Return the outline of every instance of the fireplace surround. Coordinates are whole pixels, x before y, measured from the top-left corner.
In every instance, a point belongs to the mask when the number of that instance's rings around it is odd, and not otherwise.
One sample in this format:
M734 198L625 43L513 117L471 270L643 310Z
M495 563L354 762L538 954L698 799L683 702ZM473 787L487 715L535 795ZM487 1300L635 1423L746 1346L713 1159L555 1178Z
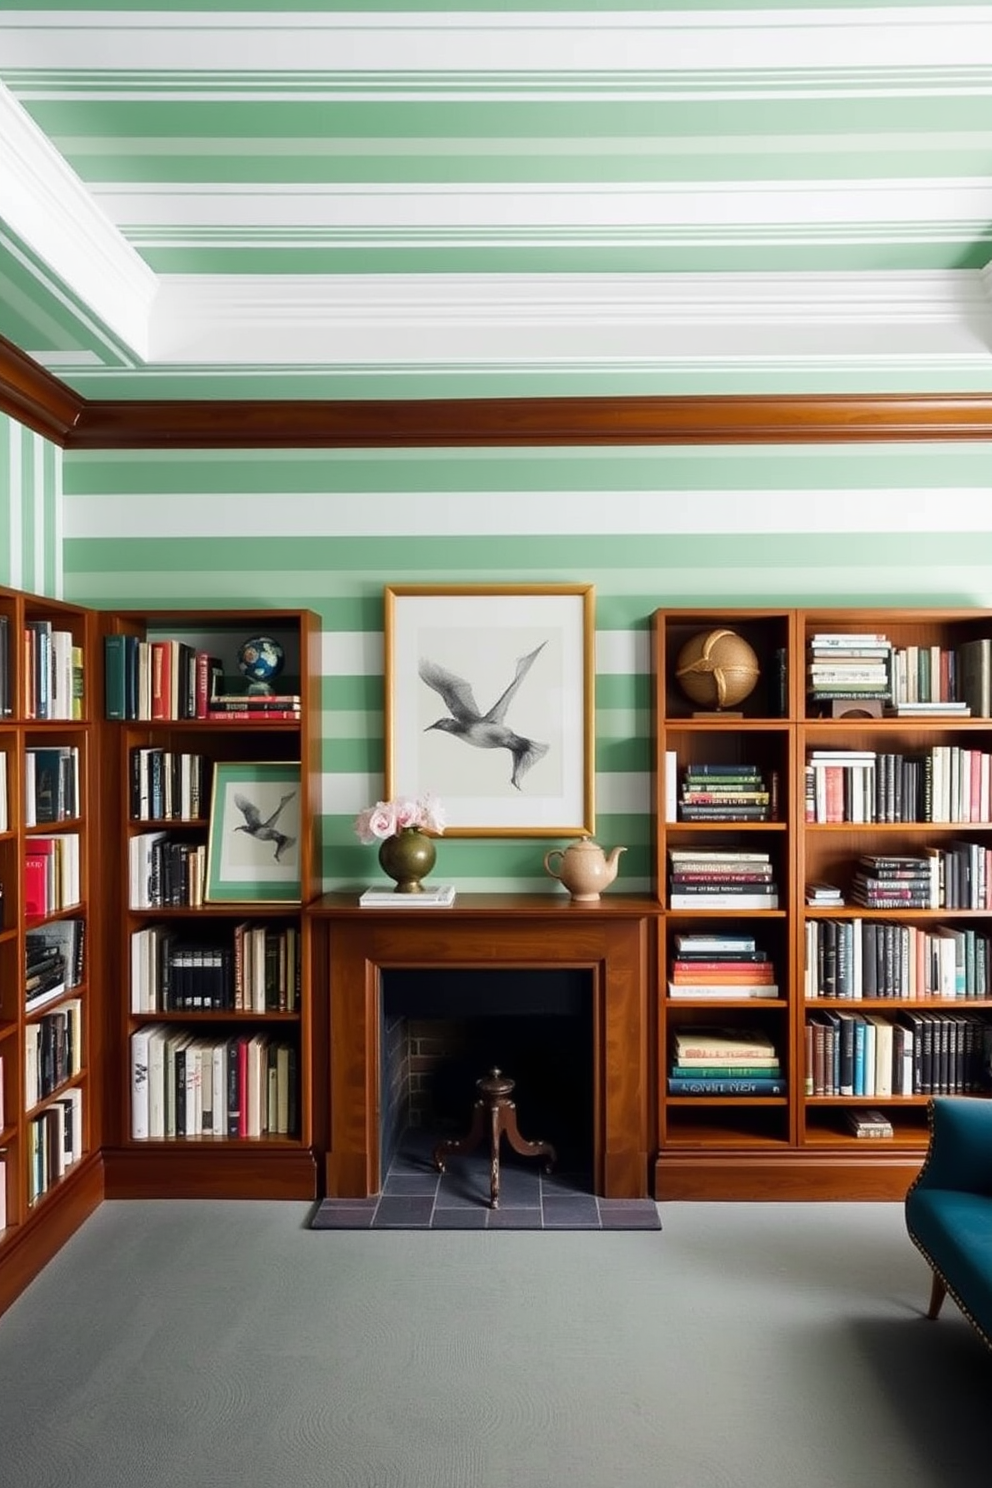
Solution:
M653 1128L649 1100L650 1055L656 1022L646 1000L657 907L654 902L616 895L592 905L577 905L558 895L462 895L447 909L360 909L355 895L327 894L312 906L315 926L325 935L329 1072L326 1192L329 1197L368 1197L380 1192L383 1174L381 1142L384 980L403 968L417 972L421 986L433 971L457 974L458 997L464 997L464 1016L471 1015L473 971L527 971L525 981L541 970L587 972L591 1013L591 1156L594 1193L605 1198L647 1197Z

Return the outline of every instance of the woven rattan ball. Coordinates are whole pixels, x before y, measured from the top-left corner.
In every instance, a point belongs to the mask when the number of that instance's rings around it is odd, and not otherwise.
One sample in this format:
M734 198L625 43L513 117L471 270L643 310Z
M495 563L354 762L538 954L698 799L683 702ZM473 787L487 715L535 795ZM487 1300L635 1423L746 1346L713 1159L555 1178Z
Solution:
M676 676L687 697L695 704L708 709L732 708L750 695L756 685L760 675L758 658L751 646L739 635L727 628L698 633L680 651L676 666Z

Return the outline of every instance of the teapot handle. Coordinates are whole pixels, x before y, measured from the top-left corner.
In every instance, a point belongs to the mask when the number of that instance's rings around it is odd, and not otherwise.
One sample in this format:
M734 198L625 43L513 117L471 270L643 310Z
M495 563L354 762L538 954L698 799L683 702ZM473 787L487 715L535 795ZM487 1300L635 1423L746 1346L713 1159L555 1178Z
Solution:
M551 860L556 857L560 860L563 856L563 849L552 849L545 854L544 861L544 867L548 874L556 878L560 878L560 862L557 870L551 866Z

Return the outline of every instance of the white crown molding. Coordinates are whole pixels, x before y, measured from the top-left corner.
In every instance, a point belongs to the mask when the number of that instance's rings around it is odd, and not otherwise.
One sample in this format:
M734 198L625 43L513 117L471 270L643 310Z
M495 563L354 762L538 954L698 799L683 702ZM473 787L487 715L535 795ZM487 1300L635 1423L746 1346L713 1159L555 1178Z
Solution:
M943 271L930 273L778 274L347 276L264 277L163 276L150 328L150 360L157 365L226 365L290 367L456 365L507 367L662 365L703 359L715 366L740 360L801 363L877 360L883 348L887 366L919 358L989 361L992 344L992 304L979 271Z
M237 183L106 183L93 188L93 197L131 242L145 248L260 243L273 252L300 246L453 247L468 251L497 244L613 247L655 245L719 247L834 242L920 243L982 238L992 217L992 176L903 179L603 183L472 183L252 185Z
M87 312L137 357L146 359L149 315L157 289L156 277L116 228L70 168L5 87L0 82L0 224L72 294L84 320Z
M662 11L460 12L209 12L6 11L0 18L5 69L33 71L31 98L42 96L38 89L93 87L79 79L86 69L97 69L108 90L122 86L113 73L176 72L179 87L197 87L197 74L253 72L252 86L270 90L280 73L293 88L292 74L307 74L318 89L363 73L372 93L405 78L444 87L444 77L505 78L528 89L558 90L570 77L601 87L611 74L644 88L694 85L750 91L768 86L775 71L803 71L802 90L850 86L856 77L877 74L879 87L915 91L925 79L899 75L902 69L938 72L961 70L963 86L992 61L992 15L980 6L933 5L852 9L823 8L701 12L691 9Z

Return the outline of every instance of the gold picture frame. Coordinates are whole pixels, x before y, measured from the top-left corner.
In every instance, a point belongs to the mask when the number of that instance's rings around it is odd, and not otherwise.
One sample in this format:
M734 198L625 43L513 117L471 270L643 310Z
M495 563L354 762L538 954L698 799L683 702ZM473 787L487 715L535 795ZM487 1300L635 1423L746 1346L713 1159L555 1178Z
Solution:
M595 669L594 586L585 584L541 585L391 585L385 587L385 792L387 797L435 795L446 812L445 836L583 836L594 832L594 691Z

